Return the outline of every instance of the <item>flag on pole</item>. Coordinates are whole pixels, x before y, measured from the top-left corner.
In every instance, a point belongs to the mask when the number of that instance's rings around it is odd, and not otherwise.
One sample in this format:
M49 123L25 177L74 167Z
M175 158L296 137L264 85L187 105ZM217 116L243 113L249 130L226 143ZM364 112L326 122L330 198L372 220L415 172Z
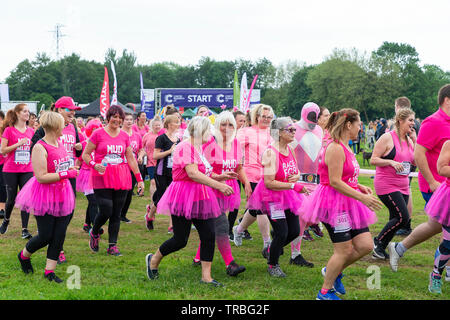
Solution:
M143 84L143 79L142 72L140 72L140 78L141 94L141 110L143 110L145 101L145 95L143 89L144 89Z
M233 89L233 106L238 106L240 103L240 90L239 86L238 75L237 70L235 70L234 80Z
M253 80L250 88L249 91L247 99L246 111L249 111L250 107L250 104L252 91L258 77L258 75L256 75Z
M108 72L106 66L104 68L105 70L103 87L102 87L100 99L100 113L103 118L106 119L106 114L110 106L109 97L109 83Z
M245 113L246 103L248 95L247 84L247 77L245 72L242 77L240 91L240 98L239 107L241 111Z
M114 80L113 95L111 102L111 105L117 105L118 102L117 97L117 83L115 70L113 61L111 61L111 69L113 73Z

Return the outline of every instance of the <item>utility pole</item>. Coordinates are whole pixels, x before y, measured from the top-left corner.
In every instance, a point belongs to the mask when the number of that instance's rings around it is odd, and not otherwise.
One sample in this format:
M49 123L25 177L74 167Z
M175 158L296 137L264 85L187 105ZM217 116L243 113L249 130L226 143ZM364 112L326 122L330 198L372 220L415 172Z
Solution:
M56 24L55 28L53 31L49 31L53 33L54 33L54 38L56 42L56 60L59 60L60 56L61 42L61 38L67 35L63 34L62 34L61 30L64 25L60 24Z

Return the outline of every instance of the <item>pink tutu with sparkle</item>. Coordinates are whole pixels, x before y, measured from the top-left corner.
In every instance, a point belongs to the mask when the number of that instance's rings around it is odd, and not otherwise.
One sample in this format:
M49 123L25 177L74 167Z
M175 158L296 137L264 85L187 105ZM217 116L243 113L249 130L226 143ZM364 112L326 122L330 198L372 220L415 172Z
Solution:
M217 198L218 203L220 208L223 213L227 212L231 212L235 210L235 209L239 209L241 201L240 190L239 184L238 184L237 180L231 179L224 182L225 183L233 188L234 194L233 194L229 196L225 196L219 191L215 189L212 189Z
M292 189L288 190L283 190L277 191L268 189L265 185L263 178L257 185L250 198L247 205L248 209L253 210L259 210L265 214L270 216L271 212L270 205L276 204L277 209L289 210L295 215L300 215L300 208L305 199L304 195L297 192Z
M218 217L222 212L212 188L192 181L173 181L167 189L159 201L157 207L157 211L159 214L180 216L184 217L188 220L197 219L205 220Z
M84 169L83 168L79 170L79 173L76 179L76 191L85 193L84 192L88 191L93 190L93 187L92 187L90 178L91 170L90 168Z
M70 182L66 179L54 183L44 184L39 183L35 177L33 176L24 186L18 194L15 201L15 206L21 210L23 210L37 216L43 216L46 214L57 217L67 216L72 213L75 207L75 196L72 188Z
M341 219L344 214L346 217L346 222L350 228L354 230L366 228L377 221L376 214L358 200L346 196L340 193L330 186L320 184L316 190L305 199L300 210L302 213L302 219L309 224L317 224L320 222L326 223L336 228L337 221Z
M97 170L91 168L90 182L93 189L103 189L126 190L130 190L132 186L132 182L130 170L128 164L124 163L116 165L107 165L106 169L104 174L99 174Z
M433 194L426 206L425 211L428 215L430 217L438 221L441 225L448 226L450 225L450 180L447 179L446 182L441 183L439 187Z

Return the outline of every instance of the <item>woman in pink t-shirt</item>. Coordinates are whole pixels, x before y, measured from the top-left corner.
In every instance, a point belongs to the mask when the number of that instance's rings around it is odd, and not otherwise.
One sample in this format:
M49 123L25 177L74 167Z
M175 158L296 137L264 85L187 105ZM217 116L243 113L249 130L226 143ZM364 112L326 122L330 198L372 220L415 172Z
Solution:
M7 112L5 120L1 129L2 138L1 145L1 153L6 156L3 168L3 174L7 191L7 197L5 209L5 217L0 228L0 235L7 232L10 221L11 214L14 206L18 187L20 190L33 175L33 171L31 161L31 140L34 134L33 130L25 125L29 118L29 110L27 104L19 104ZM21 210L22 228L22 238L27 239L33 237L28 230L29 213Z
M133 115L126 113L124 121L122 128L123 131L127 133L130 138L130 144L132 148L133 154L139 166L143 164L143 158L145 154L145 150L143 148L142 139L140 135L132 130L133 120ZM132 179L132 186L127 195L127 197L121 213L121 221L127 223L131 223L131 221L126 217L132 198L134 188L136 184L136 180L133 175L131 175Z
M33 253L42 248L47 247L47 259L44 276L47 280L59 283L64 282L55 275L55 271L60 252L64 242L68 225L75 206L75 199L69 179L76 177L78 172L70 162L71 157L67 152L64 146L59 140L64 127L64 119L60 114L53 112L45 112L40 119L45 133L44 137L37 142L32 153L32 164L35 176L30 179L19 193L16 200L16 207L31 213L35 216L38 228L38 234L32 238L18 255L22 270L26 273L34 273L30 258Z
M147 156L147 172L149 176L150 180L150 189L149 187L150 195L150 199L153 199L153 195L156 189L155 175L157 160L153 158L154 149L156 140L162 127L162 123L161 118L157 116L150 121L151 129L143 138L143 146ZM145 222L148 230L154 230L153 221L155 217L156 207L152 210L152 208L149 203L146 207Z
M0 155L0 219L4 219L5 211L4 213L6 198L7 197L5 184L3 176L3 167L6 157L1 154ZM3 125L3 123L5 116L5 115L1 110L0 113L0 129Z
M201 254L202 276L201 283L209 284L215 286L222 286L211 277L211 267L214 254L215 240L215 220L222 213L213 190L217 189L226 196L232 195L233 189L228 185L210 178L213 169L204 156L202 150L202 145L210 139L210 123L208 119L203 117L194 117L187 128L191 138L178 144L175 149L173 163L173 181L159 201L158 206L158 213L171 215L173 224L173 237L162 244L155 254L146 255L147 276L151 280L158 278L158 267L162 259L169 254L186 247L193 222L198 232L201 242Z
M125 117L125 114L120 106L113 105L108 110L106 116L107 124L104 128L98 129L91 136L82 156L83 160L91 167L91 177L92 185L99 207L99 212L90 231L90 239L89 244L92 251L98 252L99 248L100 232L101 227L109 220L109 225L108 229L109 237L109 245L107 251L109 255L120 256L121 254L117 247L117 243L120 226L120 214L128 192L131 188L131 180L130 167L138 183L138 194L143 194L145 186L130 144L130 139L127 133L120 129ZM95 160L92 160L91 155L95 150Z

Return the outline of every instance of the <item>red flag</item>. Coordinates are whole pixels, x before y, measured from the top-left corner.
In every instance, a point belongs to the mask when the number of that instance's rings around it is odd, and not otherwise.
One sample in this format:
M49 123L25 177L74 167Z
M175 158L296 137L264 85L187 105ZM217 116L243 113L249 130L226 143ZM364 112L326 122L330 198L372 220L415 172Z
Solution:
M109 97L109 81L108 74L106 66L105 67L105 71L103 87L102 87L100 99L100 113L103 118L106 119L106 114L110 106Z

